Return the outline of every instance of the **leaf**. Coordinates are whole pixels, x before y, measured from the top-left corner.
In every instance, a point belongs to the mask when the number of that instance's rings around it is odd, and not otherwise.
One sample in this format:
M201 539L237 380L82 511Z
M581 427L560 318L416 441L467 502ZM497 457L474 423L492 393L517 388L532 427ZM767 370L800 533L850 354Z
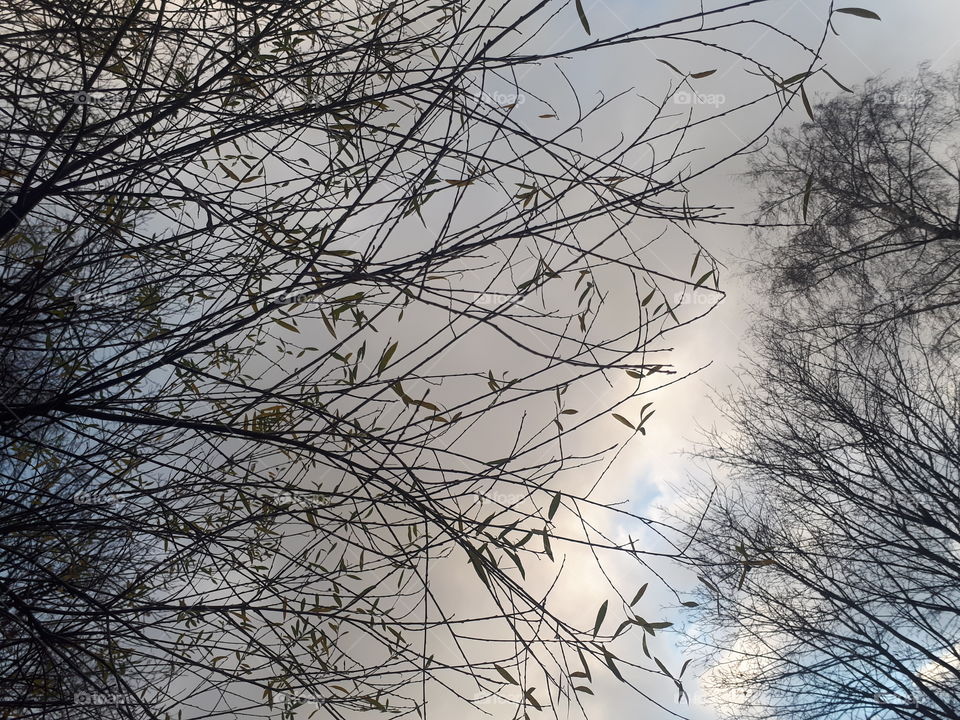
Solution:
M679 673L678 678L681 678L692 660L692 658L688 658L683 664Z
M293 332L300 333L299 329L293 325L275 317L274 322L278 324L282 327Z
M853 93L853 90L840 83L839 80L830 73L825 69L823 69L827 76L839 87L843 90L849 93Z
M220 168L224 170L227 176L231 179L235 181L239 181L241 179L225 165L222 162L218 163Z
M593 635L595 638L602 624L606 614L608 606L608 602L606 599L599 608L595 622L593 633Z
M641 301L641 307L646 306L652 299L656 293L656 289L654 289Z
M566 409L562 411L561 410L561 414L566 415L573 415L578 413L578 411L574 409Z
M683 606L686 607L692 608L699 607L699 603L698 603L694 601L687 601L682 603Z
M685 74L674 65L667 61L662 59L658 59L658 63L659 62L667 66L673 70L677 73L685 76Z
M803 197L802 209L804 222L807 220L809 202L813 185L814 178L812 172L808 177L805 186Z
M529 688L524 694L525 697L535 709L539 711L543 709L541 706L533 696L533 691L537 688Z
M632 607L642 598L646 591L648 587L648 583L645 583L639 590L629 605Z
M548 119L554 118L558 117L554 114L545 114L537 116L541 119Z
M573 690L586 693L592 695L594 695L593 691L588 687L584 686L574 686Z
M628 619L622 622L613 635L613 639L615 639L621 635L624 630L632 624L635 624L634 621Z
M690 77L694 79L700 79L711 76L717 72L716 68L711 70L704 71L691 74Z
M654 657L654 661L664 674L665 674L669 677L673 677L672 675L666 667L658 658Z
M808 115L812 121L815 121L811 105L808 97L803 86L801 86L800 90L801 94L801 98L805 109Z
M860 8L849 7L847 8L838 8L833 12L848 14L867 19L881 20L879 15L872 11Z
M552 520L558 509L560 505L561 501L561 493L557 492L552 501L549 508L548 513L548 519Z
M482 581L487 587L489 590L491 587L487 575L478 556L473 552L469 552L469 560L475 571Z
M377 372L378 376L382 374L388 365L394 354L398 346L398 342L395 342L385 350L379 361Z
M512 676L508 671L498 665L495 664L494 667L503 678L509 683L515 685L519 684Z
M576 9L580 20L587 34L590 35L591 33L589 23L587 18L582 4L582 0L575 0Z
M605 648L603 648L603 652L606 665L617 678L622 681L625 682L625 681L620 672L616 666L614 662L614 656Z
M612 413L612 416L620 422L628 427L633 430L636 429L634 425L624 417L621 415L616 413Z
M804 79L812 74L811 72L802 72L785 79L781 83L777 83L782 87L787 87L799 81Z
M457 187L462 187L472 185L475 181L474 179L460 180L448 180L450 179L444 181L448 184Z
M694 289L696 289L703 285L703 284L709 277L713 275L714 270L710 270L698 279L694 285Z

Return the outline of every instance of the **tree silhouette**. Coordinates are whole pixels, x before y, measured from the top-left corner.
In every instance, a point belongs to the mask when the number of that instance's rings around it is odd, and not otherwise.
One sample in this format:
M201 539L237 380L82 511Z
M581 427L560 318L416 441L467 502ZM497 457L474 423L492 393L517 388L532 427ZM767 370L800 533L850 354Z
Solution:
M960 484L960 405L955 348L956 310L957 170L953 141L957 120L956 81L922 67L917 81L888 84L870 82L859 96L836 98L814 109L814 120L796 133L783 132L754 164L753 177L762 185L762 256L754 269L765 284L764 307L740 386L721 402L729 430L712 432L702 453L720 477L697 486L686 522L688 558L703 584L689 640L713 659L707 677L723 714L739 718L880 720L959 717L960 699L960 565L958 559Z
M960 650L956 642L960 602L960 566L957 559L960 458L955 364L927 352L916 334L886 330L851 342L826 333L785 333L775 327L766 337L747 381L748 390L726 404L735 432L717 438L707 454L729 472L730 480L719 485L704 516L697 520L689 556L704 580L697 639L712 649L713 665L708 677L731 717L782 718L957 718L960 698ZM711 495L710 487L701 487L700 498Z
M957 278L960 217L957 212L959 179L955 139L960 123L960 97L957 93L958 67L942 74L922 65L915 79L892 82L872 80L856 93L833 98L817 107L813 120L797 131L781 130L765 153L755 156L751 176L760 189L762 201L761 223L779 230L761 233L765 251L760 262L775 300L812 305L819 321L853 329L865 324L876 326L899 319L936 321L941 345L955 342L957 314Z
M650 636L657 627L635 617L606 569L621 557L643 568L651 552L610 532L610 519L658 526L592 494L625 442L642 436L653 411L645 395L676 378L668 354L670 332L689 321L668 298L694 287L720 296L718 263L691 235L694 224L719 219L721 210L691 198L687 185L719 162L694 163L683 138L691 127L756 106L785 92L775 84L721 114L671 123L673 94L713 74L678 70L632 134L584 143L584 131L610 119L617 97L582 101L564 68L607 47L690 42L776 79L784 75L746 52L705 39L729 27L767 33L771 26L753 17L758 0L672 17L621 34L595 37L582 3L184 2L69 2L19 2L2 8L0 107L7 127L0 155L2 443L3 689L0 706L8 717L293 717L317 710L336 718L366 711L423 717L428 706L472 706L512 688L511 715L579 706L601 669L639 690L650 672L684 687L653 653L626 655L613 641L638 625ZM593 561L598 608L570 612L555 595L564 558L577 552ZM695 270L674 271L646 260L638 222L689 239ZM546 67L567 98L555 107L520 83L523 73ZM601 448L586 435L595 425L611 437ZM820 50L798 42L812 68Z

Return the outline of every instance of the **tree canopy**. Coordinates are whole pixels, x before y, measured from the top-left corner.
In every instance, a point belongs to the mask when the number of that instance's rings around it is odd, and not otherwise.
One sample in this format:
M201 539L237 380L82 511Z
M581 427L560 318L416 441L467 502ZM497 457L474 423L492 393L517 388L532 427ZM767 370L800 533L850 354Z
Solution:
M0 8L0 230L4 259L0 292L0 429L0 550L3 590L0 713L19 718L350 716L366 711L406 716L470 708L512 689L510 716L581 711L601 671L657 702L643 682L653 676L683 697L682 672L657 658L655 632L667 623L633 615L642 598L607 574L612 563L627 562L643 578L652 550L615 532L619 521L655 534L659 526L593 493L626 441L642 439L654 410L647 394L674 379L669 334L694 319L671 307L676 290L697 288L720 297L719 265L693 231L723 212L690 194L688 183L751 146L754 138L697 164L686 131L732 114L766 108L771 125L798 88L782 81L796 72L749 55L753 36L772 31L816 70L821 39L799 40L753 15L770 0L754 0L660 17L631 30L599 35L582 3L183 0L79 0L63 3L20 0ZM624 96L583 95L571 77L572 64L610 48L697 47L718 62L735 60L772 81L736 106L700 118L671 99L713 75L714 69L643 56L667 80L642 95L646 113L620 133L595 132ZM595 607L566 607L556 592L565 558L576 551L595 586ZM663 237L689 248L680 270L654 262L652 248ZM550 92L536 92L526 73L550 74ZM743 46L709 39L734 27Z

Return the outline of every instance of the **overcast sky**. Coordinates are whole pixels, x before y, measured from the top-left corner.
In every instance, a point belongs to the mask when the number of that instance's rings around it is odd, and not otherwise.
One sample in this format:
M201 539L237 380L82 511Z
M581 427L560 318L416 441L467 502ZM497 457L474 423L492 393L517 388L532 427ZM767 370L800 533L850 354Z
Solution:
M671 505L678 500L670 487L683 485L687 474L699 472L683 454L699 435L698 425L708 427L720 421L710 399L713 389L722 389L736 383L735 367L745 353L744 334L750 323L750 306L754 301L738 271L738 258L748 255L751 239L745 231L708 228L697 235L729 267L721 287L728 293L726 298L709 316L709 320L692 324L675 345L674 362L689 370L712 360L712 365L687 381L661 391L657 398L658 415L648 434L650 442L636 447L622 459L621 472L630 478L633 498L651 508L659 504ZM960 61L960 4L954 0L859 0L838 2L836 7L861 6L881 15L881 23L847 16L835 22L840 37L829 35L824 55L830 71L849 88L872 77L881 76L892 79L911 75L919 64L928 60L937 71ZM737 176L744 164L736 161L711 175L706 185L712 201L733 206L732 218L748 218L755 199L751 191ZM793 0L782 2L777 26L803 34L821 23L824 3L817 0ZM587 0L590 17L612 24L623 21L630 25L630 14L637 5L661 7L676 5L668 2L639 3L628 0ZM737 86L744 81L742 68L720 68L704 93L735 95ZM739 118L724 125L712 125L709 143L734 145L744 139L751 128L744 128ZM813 85L812 101L840 92L825 79ZM690 717L713 718L702 697L695 694ZM799 104L782 118L781 126L799 125L805 117ZM612 707L606 718L623 717L629 706Z
M720 421L710 395L736 382L736 366L747 350L743 336L750 325L750 297L737 260L749 254L751 236L741 229L702 225L695 230L696 238L726 266L720 285L728 296L707 318L672 336L672 361L682 373L711 365L693 377L652 395L658 412L642 442L632 443L614 467L613 490L606 490L607 498L627 500L635 512L652 515L662 506L675 506L688 475L699 472L683 454L699 436L698 426L709 427ZM763 92L757 89L766 81L749 74L746 64L709 48L658 41L609 49L580 56L563 68L582 102L632 89L603 119L603 126L584 124L584 142L599 147L639 128L649 107L642 98L661 98L676 84L677 76L659 60L666 60L688 72L717 71L696 84L700 99L680 98L671 107L679 126L692 108L695 118L707 117ZM960 4L953 0L841 0L836 7L861 6L880 14L881 22L845 15L834 18L839 36L828 34L822 56L832 74L846 86L855 88L871 77L897 78L912 75L919 64L928 60L939 71L960 60ZM595 37L608 36L700 10L700 0L582 0ZM776 100L710 124L691 132L687 146L703 148L690 160L695 170L750 144L777 112ZM691 185L691 202L730 207L729 220L748 220L756 199L739 177L746 165L738 159L714 169ZM561 119L571 111L571 98L547 63L516 79L522 94L512 119L536 124L538 113L557 112ZM762 58L785 77L806 70L809 59L772 30L736 27L720 38L709 38ZM785 0L757 7L754 16L813 45L822 36L828 4L827 0ZM640 704L637 697L612 678L596 678L595 697L584 700L592 718L615 720L637 714L653 720L670 717L670 713ZM644 262L685 278L692 256L691 245L678 235L669 235L645 251ZM546 49L572 48L586 40L572 3L536 44ZM691 687L692 705L677 705L674 691L654 676L646 690L678 713L697 720L713 719L706 697ZM596 608L600 602L587 575L578 575L577 560L568 558L571 582L562 595L569 608ZM821 74L805 85L814 104L840 91L836 86ZM483 90L498 99L513 101L511 83L488 78ZM463 344L461 356L447 359L466 362L491 352L480 340ZM668 639L659 638L659 655L673 668L685 660ZM798 126L805 118L799 99L779 120L779 127ZM613 565L609 570L614 580L626 585L636 582L636 567ZM677 603L662 589L652 587L644 607ZM667 580L682 587L690 579L664 565ZM597 422L592 440L603 445L611 429ZM487 705L483 708L496 718L509 717L513 708ZM621 526L619 539L642 536L642 527ZM633 227L634 233L656 235L661 227ZM705 10L728 4L703 0ZM693 305L684 309L691 312L706 308ZM452 576L447 582L454 590L458 585ZM443 703L432 707L443 715Z

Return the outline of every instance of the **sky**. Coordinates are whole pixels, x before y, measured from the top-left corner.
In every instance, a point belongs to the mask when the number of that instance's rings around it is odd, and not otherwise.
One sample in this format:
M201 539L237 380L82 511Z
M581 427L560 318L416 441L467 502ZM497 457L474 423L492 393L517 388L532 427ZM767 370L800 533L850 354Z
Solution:
M643 131L648 121L660 139L639 145L624 159L639 172L671 149L683 127L682 156L660 175L687 174L691 205L726 210L725 221L749 221L756 197L740 177L746 168L743 157L718 162L750 147L772 126L795 127L806 119L798 97L784 110L775 98L740 107L771 90L769 81L752 73L743 56L755 57L785 77L807 70L811 56L799 43L814 47L822 42L821 60L842 83L855 88L871 77L908 77L922 61L941 71L960 60L960 2L956 0L837 0L837 6L860 5L880 15L881 21L841 14L833 18L838 35L824 32L830 0L766 0L737 12L733 23L706 35L697 35L695 22L685 24L683 36L654 38L589 52L573 52L598 37L611 37L662 21L729 5L736 0L559 0L543 33L504 40L504 55L512 42L531 53L571 52L524 68L513 79L484 74L477 88L493 106L515 104L509 119L541 135L576 116L578 108L613 98L610 105L562 140L595 154ZM690 478L704 478L704 470L687 455L705 428L723 425L713 398L738 381L737 363L750 354L747 339L756 302L740 264L751 252L751 235L736 224L699 223L687 228L657 218L636 222L623 231L641 251L643 267L677 278L696 277L710 263L690 264L699 244L720 263L719 285L726 297L708 290L673 295L684 320L709 311L709 315L669 334L670 360L684 379L649 394L656 415L611 466L595 500L622 503L633 513L655 518L680 509ZM695 580L667 560L653 566L667 582L656 583L649 569L615 555L600 573L586 550L559 540L555 548L558 561L528 568L532 586L547 587L559 566L566 567L551 598L551 611L589 630L601 601L612 600L606 628L623 619L609 585L629 596L648 579L651 587L634 610L650 620L684 621L675 609ZM389 372L463 376L464 382L507 370L521 376L523 362L538 363L482 325L447 352L432 354L425 338L446 329L444 312L426 310L403 321L386 319L366 362L372 366L394 339L402 346ZM686 677L691 704L678 703L673 686L654 671L643 676L640 689L661 704L659 709L640 699L608 673L596 673L593 696L580 698L594 720L687 718L713 720L712 699L692 679L703 669L695 663ZM413 228L388 239L392 230L374 221L375 240L362 227L371 217L351 218L343 232L352 243L384 243L381 261L390 253L401 255L434 244L446 211L441 198L402 227ZM456 448L466 457L507 458L520 432L514 404L484 414L482 427ZM477 580L468 564L442 565L434 592L462 617L485 617L484 596L465 593ZM600 335L640 334L636 290L619 277L603 288L608 308L628 308L603 315ZM602 416L561 449L576 458L580 449L612 446L629 436L618 422ZM563 401L587 417L590 411L604 412L624 388L593 382L572 388ZM610 537L622 547L632 538L643 548L659 549L650 531L634 519L609 513L605 520ZM487 214L484 184L442 178L455 187L474 185L456 222L464 226ZM671 631L658 633L652 648L668 667L679 668L686 658ZM285 376L299 359L263 357L262 382ZM829 79L820 74L805 84L814 104L840 91ZM557 535L578 536L578 516L564 508L556 516ZM639 658L639 627L616 641L618 652ZM448 718L463 706L438 696L427 718ZM315 316L302 330L320 345L334 342ZM494 720L512 716L512 705L492 703L481 707ZM558 483L572 495L584 493L576 475L563 474ZM477 501L510 504L510 484ZM581 235L609 230L609 218L597 218ZM456 382L446 398L438 385L432 400L457 403ZM535 0L510 0L509 13L524 12ZM566 208L593 202L585 190L573 195ZM480 270L459 289L469 292L483 284ZM442 654L443 638L433 636L425 641ZM649 397L630 400L631 418ZM491 472L481 478L503 484L504 479ZM318 477L317 490L338 480ZM535 408L557 418L552 404ZM650 34L672 31L669 25Z
M720 286L727 296L706 318L671 336L671 360L681 374L704 368L690 378L652 394L657 413L643 442L633 443L610 470L614 480L607 498L625 500L633 511L651 516L680 507L688 479L705 473L686 455L705 429L722 423L713 398L738 380L737 365L749 352L746 337L755 304L739 262L750 253L751 236L741 228L701 224L692 233L724 266ZM706 168L761 136L779 108L774 99L747 111L733 112L738 103L762 93L766 80L750 74L745 63L706 44L654 41L579 55L561 66L582 103L628 91L596 122L584 122L583 143L599 148L641 127L649 113L648 101L676 92L667 109L677 128L688 120L732 112L689 132L685 146L698 149L690 160L692 170ZM841 0L835 7L861 6L881 15L881 22L848 15L835 16L837 35L826 34L821 58L841 83L853 88L878 75L892 79L911 75L922 61L939 71L960 60L960 4L952 0ZM785 0L759 7L754 15L769 26L736 25L709 39L761 58L784 77L807 70L809 57L776 31L785 31L814 46L822 38L827 0ZM638 704L638 698L611 678L595 681L596 696L584 700L591 719L614 720L631 716L642 706L644 719L658 720L679 714L697 720L714 719L709 699L693 684L691 705L678 704L673 689L656 676L642 688L664 704L666 711ZM518 103L511 117L522 123L537 123L538 113L555 111L562 119L573 110L570 92L547 62L510 82L488 78L483 90L493 101ZM700 0L582 0L594 37L612 35L700 10ZM750 220L755 194L740 177L746 166L741 157L712 168L690 183L691 201L729 208L726 220ZM645 264L685 278L694 251L688 239L672 232L643 251ZM536 42L544 50L568 49L587 40L572 1ZM569 611L592 613L600 600L590 579L571 556L572 579L559 592ZM444 359L451 367L496 353L476 339ZM666 609L678 603L665 589L652 587L644 602L644 613L662 607L666 619L682 621ZM814 106L840 90L822 74L805 84ZM658 641L659 655L672 668L685 660L668 633ZM777 127L796 127L806 118L798 97L778 118ZM684 298L683 317L708 310L716 296L700 294ZM716 71L695 83L696 94L678 86L678 75L664 61L687 72ZM618 586L636 582L636 568L614 564L608 569ZM690 588L691 577L665 564L661 569L669 584ZM492 703L482 706L493 718L510 717L513 708ZM588 442L604 444L611 430L599 422ZM625 524L617 530L621 540L642 535L642 528ZM657 235L660 227L632 226L638 238ZM452 576L445 583L454 599L459 585ZM592 400L586 395L578 399L581 413ZM706 10L727 4L704 0ZM441 700L433 709L443 718L445 707Z
M770 82L749 72L749 65L713 43L762 60L784 77L807 70L810 56L782 32L815 46L823 39L822 59L833 75L850 88L878 75L894 78L909 75L924 60L940 70L960 59L960 4L955 0L848 0L880 14L881 22L845 15L834 18L838 36L823 33L829 0L773 0L740 12L737 23L709 35L637 42L532 65L512 80L487 75L481 90L492 104L517 104L509 119L543 132L550 123L565 121L576 114L575 95L584 105L619 96L604 112L585 121L578 138L592 151L616 145L619 137L639 133L651 116L651 102L665 102L664 117L657 121L657 133L675 130L697 120L713 117L711 122L692 126L684 139L684 148L695 152L677 163L677 169L695 176L689 183L691 204L729 209L726 220L748 220L755 202L752 190L739 178L746 167L741 157L713 166L719 160L751 146L776 117L778 127L797 126L805 117L799 98L783 112L774 98L740 111L737 105L769 91ZM643 247L643 265L675 277L695 276L690 263L697 250L691 235L722 264L720 287L727 295L706 317L670 335L671 359L680 374L698 373L650 394L656 412L644 437L628 446L609 470L600 499L625 502L630 511L653 517L681 506L688 477L703 474L687 455L701 431L721 422L711 397L737 381L736 365L749 351L745 339L755 303L738 263L750 253L751 236L739 227L699 223L688 232L657 220L633 224L627 231ZM595 38L612 36L657 22L730 4L716 0L581 0L593 34L587 35L573 3L560 1L547 29L529 41L528 52L574 49ZM591 719L618 720L639 714L646 720L681 716L697 720L714 719L709 700L688 677L699 669L694 665L686 678L692 704L678 704L673 686L651 673L640 687L663 705L662 710L649 706L607 673L594 679L595 696L581 698ZM588 627L607 586L583 552L557 546L556 553L568 563L551 609ZM510 360L481 328L450 350L413 369L421 373L467 373L510 367ZM463 596L472 569L462 564L444 572L434 591L465 615L482 614L481 599ZM472 439L493 457L507 456L515 418L498 414L485 418L489 428ZM390 339L378 338L379 348L397 338L403 354L435 330L427 314L384 328ZM683 621L674 611L680 598L653 581L638 611L651 620ZM386 246L398 254L432 241L444 210L439 201L424 211L423 229L411 218L415 231ZM634 564L613 559L604 569L613 585L627 593L653 577ZM600 387L573 388L565 400L582 413L601 408L621 389ZM623 439L625 429L605 417L582 433L583 446L604 447ZM700 292L674 297L683 319L708 311L717 300L717 293ZM679 668L685 659L670 632L658 633L654 652L670 667ZM610 531L621 544L634 537L642 545L653 540L634 520L623 520ZM640 147L627 159L639 169L676 136L666 135L655 145ZM670 586L690 590L692 579L667 562L656 566ZM814 102L839 91L827 78L818 75L805 86ZM446 718L463 706L439 697L427 717ZM482 709L495 719L513 717L510 704L482 704ZM607 302L615 308L619 294L631 295L635 288L611 283ZM625 312L604 322L635 328L638 320ZM331 343L316 317L307 335ZM549 579L555 566L527 570L537 580ZM677 69L700 76L684 87ZM507 446L497 455L488 449L497 442ZM484 191L479 183L469 191L479 199ZM576 519L560 512L558 526ZM635 645L627 650L635 657L641 652ZM280 373L286 358L275 362Z
M770 82L749 73L745 62L706 43L656 40L557 59L567 78L562 79L553 63L541 63L512 80L488 76L481 90L493 104L517 103L510 120L544 128L543 113L556 113L562 121L576 111L570 86L585 105L624 92L601 116L583 123L582 143L593 148L610 147L619 136L638 132L650 115L650 100L670 96L663 128L680 127L692 118L721 117L691 129L684 146L697 151L689 159L691 173L711 168L689 183L692 203L729 208L727 220L748 220L755 200L751 189L739 178L746 166L741 158L711 167L717 161L749 145L766 130L780 109L774 98L745 111L734 111L738 104L765 92ZM703 368L693 376L651 395L657 413L642 441L631 444L610 470L611 487L600 489L606 499L627 501L630 510L650 516L679 506L688 477L703 474L687 455L701 431L721 422L711 397L737 381L736 365L749 350L745 341L754 300L738 263L750 253L750 235L740 228L700 223L691 233L724 265L720 284L727 297L704 319L671 336L672 361L682 375ZM891 79L911 74L923 60L940 70L960 59L960 5L953 0L929 0L912 3L892 0L851 0L881 15L881 22L845 15L834 18L839 36L825 35L822 57L831 73L850 88L880 74ZM810 56L777 32L782 30L814 46L822 39L828 0L784 0L758 6L752 16L768 25L736 24L706 39L762 59L784 77L807 70ZM694 684L688 687L692 704L677 704L675 690L656 675L641 687L667 709L651 708L612 678L597 675L593 697L583 699L591 719L614 720L633 716L641 707L644 719L661 720L678 715L696 720L714 719L708 698ZM609 36L700 10L701 0L582 0L594 37ZM570 551L566 575L555 596L563 598L553 611L591 617L601 600L587 567ZM696 248L684 234L669 228L665 235L644 250L644 264L686 278ZM429 372L452 372L488 362L493 367L509 365L482 332L440 357L431 358ZM571 0L529 48L544 51L575 48L588 40ZM475 599L462 596L464 568L449 570L435 590L469 616ZM682 621L665 608L677 606L677 598L653 583L642 605L647 616ZM685 659L669 633L658 635L657 652L669 667L679 667ZM614 562L606 569L617 587L638 585L637 566ZM685 318L708 310L716 296L704 293L685 298L680 310ZM805 86L814 103L839 91L826 77L817 76ZM602 390L589 389L567 399L583 412L603 404ZM611 426L598 423L585 433L584 445L609 445ZM799 98L779 116L778 127L797 126L805 117ZM674 566L658 566L669 584L688 589L692 580ZM390 328L405 349L429 328L425 318L414 331ZM654 221L629 228L638 240L656 236L663 228ZM670 66L694 73L714 72L695 81L694 89L679 87L679 76ZM458 705L437 697L428 717L449 717ZM513 716L510 704L482 703L482 709L495 719ZM613 530L620 541L644 535L643 528L624 523ZM476 441L490 444L504 439L503 426L494 426ZM428 234L444 208L435 207L424 213ZM612 285L610 302L629 289ZM639 168L650 159L640 153L633 160ZM703 0L706 11L727 4Z
M649 431L650 442L623 458L620 471L629 478L632 498L650 511L659 506L676 507L683 499L683 489L690 476L704 477L704 470L686 454L702 436L703 427L725 429L714 401L718 393L737 385L737 366L750 351L746 336L757 301L744 276L741 261L750 254L751 236L741 229L713 228L699 231L710 236L708 246L728 268L721 284L727 295L703 322L693 323L676 341L673 361L690 370L709 362L710 366L685 381L657 393L658 414ZM912 75L921 62L930 62L933 70L943 70L960 61L960 4L952 0L862 0L837 3L837 7L860 6L880 14L880 22L845 16L835 22L840 36L830 36L823 52L827 67L842 83L853 88L878 75L891 80ZM738 159L714 171L703 183L712 200L733 207L730 218L748 220L755 202L754 193L739 176L745 164ZM824 4L813 0L782 2L777 26L797 30L817 23ZM637 3L599 0L586 3L591 17L613 24L628 16ZM732 96L743 79L734 68L725 68L716 74L704 94ZM740 142L749 130L737 120L713 127L708 142L721 146ZM715 717L706 696L695 690L687 716L705 720ZM818 97L825 99L840 91L825 78L808 89L815 109ZM806 119L802 107L798 103L780 119L778 127L796 127ZM605 717L622 717L629 706L614 706ZM659 7L674 3L648 3Z

